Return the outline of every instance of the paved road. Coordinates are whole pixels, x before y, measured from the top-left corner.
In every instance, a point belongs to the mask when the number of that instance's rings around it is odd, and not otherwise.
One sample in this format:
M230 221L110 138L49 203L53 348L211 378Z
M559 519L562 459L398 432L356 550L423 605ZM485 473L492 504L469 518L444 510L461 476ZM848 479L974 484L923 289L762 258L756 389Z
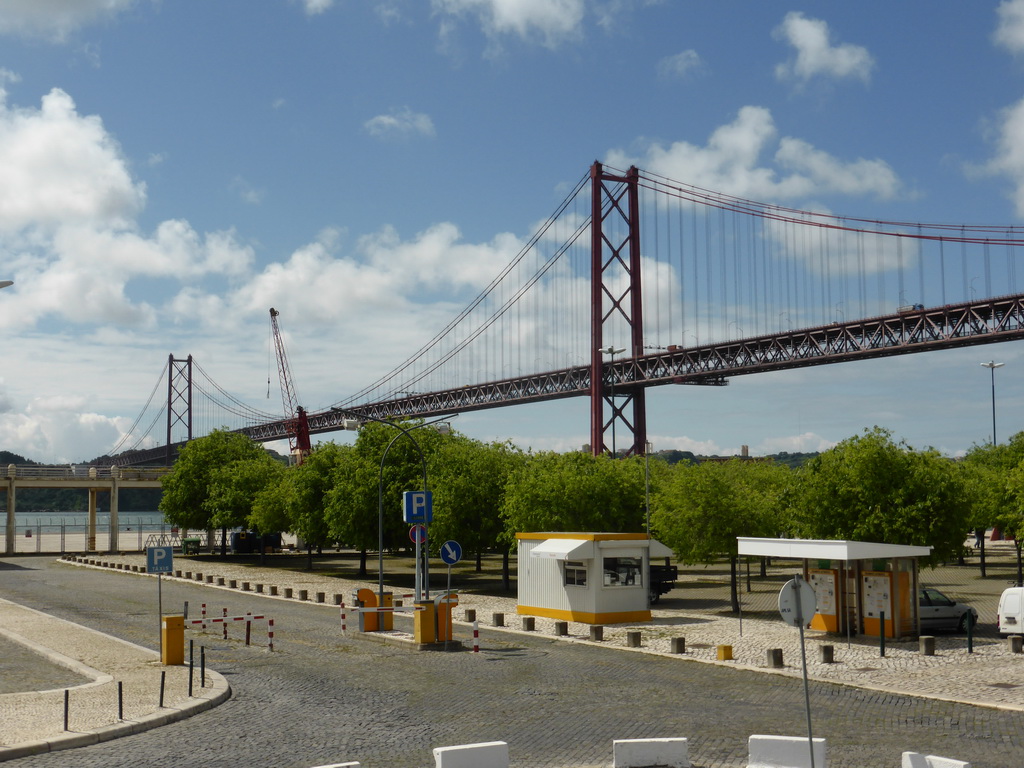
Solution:
M235 693L228 703L180 723L91 747L11 761L14 768L69 766L113 768L139 766L293 768L358 759L365 768L426 768L432 765L431 747L494 740L508 741L513 767L590 768L610 765L612 739L686 735L691 741L691 760L701 768L746 765L746 737L752 733L804 734L803 690L798 680L625 651L482 631L482 653L413 653L342 635L334 608L280 601L166 581L163 592L165 611L189 601L193 612L204 601L230 612L268 612L276 621L275 653L206 635L208 663L227 677ZM900 752L907 749L971 760L975 768L1019 768L1024 754L1024 714L867 691L829 684L811 684L815 735L827 737L832 768L867 768L899 765ZM45 557L10 560L0 572L0 596L150 647L157 647L156 591L153 579L72 567Z

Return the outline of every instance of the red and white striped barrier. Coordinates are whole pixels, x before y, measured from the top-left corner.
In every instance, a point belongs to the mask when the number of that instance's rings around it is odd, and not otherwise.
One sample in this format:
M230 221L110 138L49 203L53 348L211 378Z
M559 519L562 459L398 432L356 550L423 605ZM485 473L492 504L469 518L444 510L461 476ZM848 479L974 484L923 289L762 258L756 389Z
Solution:
M229 622L255 620L268 620L266 616L262 615L254 615L248 614L243 616L231 617L216 618L193 620L186 621L185 623L192 625L209 623L212 624Z
M473 652L475 653L479 652L479 626L478 621L474 620L473 625Z
M223 639L228 640L228 627L230 623L239 622L246 622L246 643L248 646L250 637L249 628L252 621L266 620L268 623L268 639L269 649L273 651L273 620L264 615L257 615L249 614L231 617L227 616L227 610L225 607L223 617L215 618L203 618L192 620L187 620L184 622L187 627L191 626L200 625L200 628L205 631L207 624L222 624L223 628Z
M344 601L342 600L340 603L341 630L344 634L346 631L346 613Z

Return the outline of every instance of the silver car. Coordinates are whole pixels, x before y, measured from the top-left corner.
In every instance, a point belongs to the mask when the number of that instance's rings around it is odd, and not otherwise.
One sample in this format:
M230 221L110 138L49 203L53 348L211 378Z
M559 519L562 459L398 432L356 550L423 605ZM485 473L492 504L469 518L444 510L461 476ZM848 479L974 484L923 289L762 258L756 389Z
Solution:
M922 632L938 630L951 630L965 632L967 628L968 615L972 615L973 625L977 626L978 614L976 609L964 603L958 603L935 588L923 587L919 591L919 608L921 628Z

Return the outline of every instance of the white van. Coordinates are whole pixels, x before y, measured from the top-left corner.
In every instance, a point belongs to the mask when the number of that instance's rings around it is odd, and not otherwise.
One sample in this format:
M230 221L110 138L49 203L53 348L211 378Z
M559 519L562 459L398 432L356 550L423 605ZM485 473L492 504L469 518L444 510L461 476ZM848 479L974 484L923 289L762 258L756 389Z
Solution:
M997 621L999 632L1004 635L1019 634L1024 634L1024 587L1011 587L1004 590L999 600L997 616Z

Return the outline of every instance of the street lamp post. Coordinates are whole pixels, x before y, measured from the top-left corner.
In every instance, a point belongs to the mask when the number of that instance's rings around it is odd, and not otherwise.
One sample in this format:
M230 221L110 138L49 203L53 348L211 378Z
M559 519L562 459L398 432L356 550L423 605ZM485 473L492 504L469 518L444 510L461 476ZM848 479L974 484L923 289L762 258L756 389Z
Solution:
M386 447L380 460L378 491L378 606L384 606L384 574L383 559L384 539L383 526L384 522L383 501L383 471L386 458L391 448L400 437L405 436L410 440L418 453L421 463L423 492L427 491L427 473L425 456L420 446L411 433L413 430L435 425L447 426L442 419L426 422L407 428L386 420L364 414L354 414L358 419L345 419L342 426L347 430L357 430L362 426L359 419L371 421L395 428L399 431ZM416 601L422 598L421 592L425 591L427 600L429 598L429 571L424 567L425 590L422 590L419 578L421 563L416 562ZM334 406L333 411L344 414L351 413ZM442 431L439 426L438 431L445 435L448 430Z
M644 448L645 474L645 529L648 541L647 550L647 565L645 577L646 579L647 598L648 609L651 605L652 586L651 577L651 542L650 519L650 485L649 456L653 448L652 442L646 441Z
M996 368L1002 367L1006 364L990 361L979 364L983 367L989 368L991 376L991 384L992 420L992 446L996 445L997 441L996 434L996 414L995 395L994 372Z
M614 378L614 370L610 378L610 390L609 397L612 407L612 419L611 423L612 429L612 457L615 458L616 454L616 423L617 419L616 404L614 390L615 379ZM608 346L599 350L601 353L610 355L612 367L614 364L615 355L624 352L625 348L617 348L613 346Z

